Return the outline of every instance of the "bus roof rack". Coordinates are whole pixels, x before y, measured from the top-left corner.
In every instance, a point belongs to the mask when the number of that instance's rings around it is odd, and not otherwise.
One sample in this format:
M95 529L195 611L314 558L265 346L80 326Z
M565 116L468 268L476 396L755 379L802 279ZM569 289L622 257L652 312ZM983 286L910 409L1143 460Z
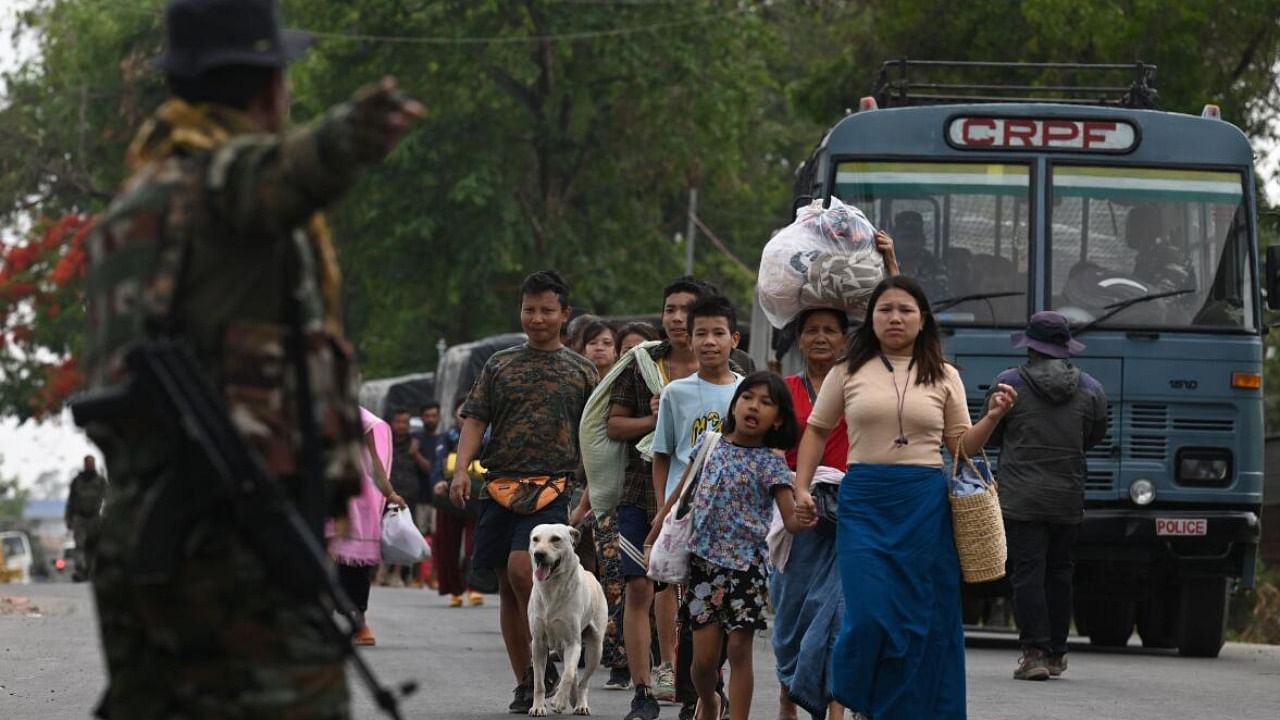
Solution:
M1091 106L1109 106L1158 110L1158 95L1155 84L1157 66L1140 62L1127 64L1037 63L913 60L902 58L883 62L872 92L880 107L890 107L966 103L1061 103ZM1022 71L1051 71L1056 76L1099 78L1107 79L1088 84L1057 83L1053 84L1009 84L945 82L938 79L981 70L995 70L1003 73ZM1121 84L1124 75L1130 79L1127 85Z

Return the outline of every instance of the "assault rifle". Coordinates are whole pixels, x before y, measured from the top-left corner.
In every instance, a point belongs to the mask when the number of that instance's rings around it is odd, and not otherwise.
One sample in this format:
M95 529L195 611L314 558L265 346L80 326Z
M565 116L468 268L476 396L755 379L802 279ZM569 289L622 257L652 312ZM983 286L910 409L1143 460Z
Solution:
M399 698L416 691L416 682L405 682L396 691L382 685L352 643L358 612L340 586L322 544L282 487L268 472L261 458L243 439L230 421L224 402L186 344L171 340L150 340L130 350L125 360L133 378L122 387L79 396L70 405L78 426L145 414L176 427L197 449L212 473L171 473L144 510L139 554L133 568L136 577L144 582L167 576L177 565L183 530L196 518L211 512L229 511L244 539L286 589L303 601L314 603L324 611L324 631L339 645L382 711L392 718L400 720Z

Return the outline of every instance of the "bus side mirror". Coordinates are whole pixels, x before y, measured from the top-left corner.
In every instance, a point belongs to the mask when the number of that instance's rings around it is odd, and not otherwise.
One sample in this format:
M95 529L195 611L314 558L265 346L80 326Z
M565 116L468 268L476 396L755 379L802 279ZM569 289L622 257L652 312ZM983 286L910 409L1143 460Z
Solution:
M1266 248L1266 262L1264 270L1266 298L1267 306L1274 310L1280 310L1280 245L1271 245Z

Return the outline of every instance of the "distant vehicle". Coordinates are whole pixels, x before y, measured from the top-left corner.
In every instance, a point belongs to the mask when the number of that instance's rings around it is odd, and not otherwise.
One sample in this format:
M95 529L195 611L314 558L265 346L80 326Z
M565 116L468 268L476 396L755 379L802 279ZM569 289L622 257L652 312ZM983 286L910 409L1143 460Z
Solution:
M441 404L441 432L454 425L453 408L457 399L465 397L471 388L488 358L499 351L522 344L527 340L523 333L507 333L449 347L438 366L435 378L435 399Z
M1110 430L1104 442L1089 451L1085 514L1075 552L1074 623L1097 646L1124 646L1136 628L1145 647L1172 648L1187 656L1216 657L1222 647L1231 592L1254 585L1263 497L1263 300L1280 309L1280 245L1259 256L1254 153L1247 137L1209 104L1199 116L1157 110L1154 66L920 62L904 60L885 63L877 92L831 128L798 173L792 207L837 197L892 233L901 251L908 239L942 269L923 279L950 356L962 370L972 414L979 415L990 380L1026 357L1010 345L1010 331L1024 327L1032 312L1056 309L1071 318L1088 349L1073 362L1103 383L1110 401ZM1022 67L1075 79L1046 85L996 84ZM756 311L756 362L768 362L772 331ZM955 82L967 71L982 74L977 84ZM1120 73L1125 81L1080 81Z
M388 420L391 411L402 408L409 410L411 417L411 426L415 431L422 426L418 411L426 402L434 399L435 391L435 373L427 372L370 380L363 383L359 391L359 399L360 405L381 418Z
M32 578L33 562L34 555L30 541L26 533L19 531L0 532L0 558L4 564L0 579L13 583L24 584L29 584Z
M77 553L74 540L68 539L59 550L56 557L49 561L48 579L55 582L68 580L79 581L83 580L78 574Z

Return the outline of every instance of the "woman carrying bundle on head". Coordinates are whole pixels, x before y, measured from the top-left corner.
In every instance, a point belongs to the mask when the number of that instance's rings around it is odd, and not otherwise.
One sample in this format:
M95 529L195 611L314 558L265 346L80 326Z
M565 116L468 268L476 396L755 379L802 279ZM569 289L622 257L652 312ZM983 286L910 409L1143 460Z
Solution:
M770 577L770 601L775 613L773 644L777 673L780 684L779 720L797 720L797 706L807 711L814 720L844 720L844 709L832 699L829 680L832 647L845 611L836 558L835 524L826 513L821 513L814 531L792 534L786 531L782 518L776 514L769 536L772 571ZM820 388L845 351L850 324L848 314L842 309L819 307L803 310L792 323L796 346L803 364L801 372L784 379L791 393L799 432L804 433ZM827 438L821 461L821 490L810 487L811 494L826 493L826 499L833 499L848 465L849 439L843 417ZM899 274L893 239L884 231L876 231L875 241L889 275ZM796 470L797 447L786 451L786 461L791 470ZM828 510L837 505L833 502L826 503Z

